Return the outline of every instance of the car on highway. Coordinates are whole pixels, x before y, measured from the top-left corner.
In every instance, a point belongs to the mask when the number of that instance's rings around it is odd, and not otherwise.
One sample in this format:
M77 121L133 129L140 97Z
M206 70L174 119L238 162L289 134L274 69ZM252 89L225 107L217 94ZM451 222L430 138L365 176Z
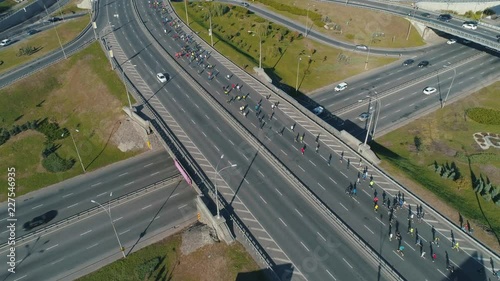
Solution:
M6 46L10 44L11 42L11 40L9 39L2 39L4 40L0 41L0 46Z
M356 45L356 49L363 50L368 50L368 46L364 45Z
M464 39L463 38L462 43L467 44L471 43L471 41Z
M168 82L167 81L167 77L162 73L157 73L156 77L157 77L158 80L162 83Z
M431 14L427 13L422 13L421 16L428 18L432 17L431 16Z
M419 68L423 68L428 66L429 64L429 62L427 61L422 61L417 65Z
M247 8L249 7L249 4L245 2L240 3L243 4L241 5Z
M318 116L322 114L324 110L325 109L321 106L319 106L313 109L313 113Z
M414 60L412 59L409 59L405 60L402 64L403 66L407 66L413 64L414 62Z
M428 95L435 93L437 90L437 89L433 87L428 86L423 89L423 94Z
M463 28L472 30L476 30L477 28L477 23L473 22L464 22L462 25Z
M57 22L63 20L60 18L56 17L52 17L47 20L49 22Z
M26 34L29 35L33 35L39 32L37 31L39 30L31 29L27 31Z
M345 90L347 88L348 84L345 82L343 82L339 84L334 88L334 91L338 92L341 91Z
M450 45L456 43L457 41L458 40L451 38L453 39L449 39L446 43Z
M370 113L366 112L361 113L358 117L358 121L359 120L363 122L367 120L370 116Z
M449 14L440 14L437 18L438 20L448 22L452 19L452 16Z
M45 213L44 215L43 215L36 217L29 221L23 224L23 230L28 231L29 231L41 225L46 223L48 220L48 219Z

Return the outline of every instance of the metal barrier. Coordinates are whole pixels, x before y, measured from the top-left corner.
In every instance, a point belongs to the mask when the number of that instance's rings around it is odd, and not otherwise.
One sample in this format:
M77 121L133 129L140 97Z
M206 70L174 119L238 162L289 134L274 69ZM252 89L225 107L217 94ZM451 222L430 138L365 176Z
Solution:
M21 236L16 238L16 244L23 242L32 238L52 231L61 227L63 227L74 222L95 214L102 212L102 210L98 205L89 209L76 214L55 223L37 230ZM152 184L119 197L111 200L106 203L111 204L122 204L135 198L146 194L159 188L163 188L176 181L180 181L182 178L179 173L176 175L158 182ZM7 242L0 244L0 249L4 249L4 248L9 246Z

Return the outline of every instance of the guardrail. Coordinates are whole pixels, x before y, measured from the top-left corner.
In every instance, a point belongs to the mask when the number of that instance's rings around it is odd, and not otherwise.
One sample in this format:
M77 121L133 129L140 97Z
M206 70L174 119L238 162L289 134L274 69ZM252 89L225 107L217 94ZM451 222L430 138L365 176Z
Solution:
M16 238L16 244L18 244L37 236L48 233L77 221L81 220L95 214L102 212L102 210L98 205L89 209L64 219L55 223L21 236ZM171 183L181 179L180 173L178 174L158 182L152 184L119 197L108 201L106 204L116 205L117 204L123 204L123 203L144 195L150 192L167 186ZM0 244L0 249L4 249L4 248L9 246L7 242Z

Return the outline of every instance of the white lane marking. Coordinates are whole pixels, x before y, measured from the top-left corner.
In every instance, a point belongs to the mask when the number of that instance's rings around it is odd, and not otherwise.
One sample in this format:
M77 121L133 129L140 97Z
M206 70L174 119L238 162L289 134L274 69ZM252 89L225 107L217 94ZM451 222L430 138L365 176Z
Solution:
M148 205L140 209L144 210L152 206L151 204Z
M217 126L216 125L216 129L220 132L222 132L220 128Z
M262 177L266 177L265 176L259 169L258 172Z
M327 240L318 232L317 233L326 243Z
M38 205L32 208L33 209L35 209L43 206L43 204L39 204L41 205Z
M348 178L346 174L344 174L341 170L340 172L344 177Z
M99 194L95 197L99 197L103 195L107 194L107 192L104 192Z
M92 184L91 187L94 187L98 185L102 184L102 182L97 182L99 183Z
M193 121L195 120L190 119L193 124L195 125L197 124Z
M207 136L202 130L202 134L207 138Z
M287 227L286 223L280 218L278 219Z
M340 205L346 210L348 210L343 204L339 202Z
M149 175L152 176L159 174L160 172L159 171L151 174Z
M276 192L277 191L282 197L283 195L279 190L275 188Z
M324 190L327 190L321 185L318 181L318 185Z
M338 280L331 274L333 273L330 273L330 272L327 268L326 271L334 280Z
M364 226L365 228L373 234L375 233L369 228L365 225Z
M74 194L72 193L64 195L63 194L62 198L65 198Z
M330 180L336 184L337 184L335 180L333 180L330 176L329 178Z
M178 207L178 209L180 209L188 206L186 205L188 204L185 204Z
M308 161L316 167L317 165L310 160Z
M17 281L22 279L28 276L26 275L23 276L14 280L15 281Z
M127 186L132 184L136 182L135 181L131 181L133 182L130 182L126 184L123 185L126 186Z
M149 166L155 164L153 163L149 163L143 166L145 168Z
M91 230L89 230L85 232L80 234L80 236L83 236L93 231Z
M235 144L229 139L228 140L234 147Z
M98 245L100 243L96 243L86 248L87 250L92 248Z
M117 234L122 235L130 231L130 229L128 229L119 233Z
M66 258L63 258L59 259L51 263L51 265L53 265L60 262L64 260Z
M114 219L113 222L116 222L122 219L124 217L121 217Z
M304 173L305 171L299 164L298 166Z
M310 251L305 245L302 241L300 242L305 249L309 252Z
M285 153L282 149L281 151L282 153L286 155L288 154L286 153Z
M123 176L127 174L128 174L128 172L124 172L126 173L123 173L117 176L119 177Z
M176 193L171 196L169 197L172 198L179 195L179 193Z
M217 146L213 145L216 149L218 151L220 151Z
M303 217L303 216L295 207L295 211L301 216L299 217Z
M345 258L342 258L347 265L352 269L353 269L353 268L350 263L345 260Z
M267 203L263 198L262 196L259 196L264 203L267 204Z
M68 209L73 207L79 204L77 203L74 204L67 207Z
M47 248L46 251L47 251L54 248L58 246L58 244L52 246Z

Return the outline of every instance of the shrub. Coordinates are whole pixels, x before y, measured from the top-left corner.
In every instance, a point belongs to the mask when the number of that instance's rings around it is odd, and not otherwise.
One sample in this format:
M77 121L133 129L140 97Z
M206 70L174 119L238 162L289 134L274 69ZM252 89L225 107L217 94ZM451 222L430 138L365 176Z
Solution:
M5 143L9 140L11 136L9 131L4 129L5 128L0 128L0 145L4 144Z
M58 172L63 172L68 170L72 168L76 161L73 158L69 159L64 159L60 157L57 153L50 153L47 157L43 158L42 163L42 165L47 171L55 173Z
M47 138L48 142L52 142L56 140L63 139L69 135L68 129L60 128L58 124L54 122L54 123L48 121L48 119L43 119L43 120L36 124L36 130L44 134Z
M466 111L467 116L471 119L477 122L482 124L493 125L500 125L500 111L492 109L482 108L471 108Z

